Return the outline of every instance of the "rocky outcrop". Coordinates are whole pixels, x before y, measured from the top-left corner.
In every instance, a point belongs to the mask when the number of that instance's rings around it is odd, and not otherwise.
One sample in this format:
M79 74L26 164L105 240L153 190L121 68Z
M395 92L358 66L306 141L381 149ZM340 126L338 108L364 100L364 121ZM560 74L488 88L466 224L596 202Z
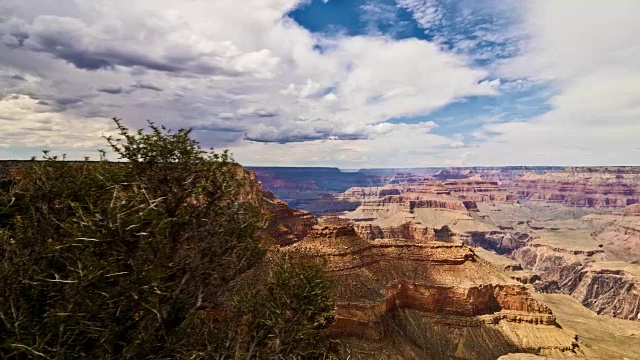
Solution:
M461 199L473 202L482 202L486 201L503 202L507 201L509 195L499 182L494 180L487 180L477 175L470 178L462 180L448 180L443 183L443 186L449 194L456 196Z
M636 222L628 222L622 221L607 227L595 233L595 238L602 246L606 251L611 259L627 261L628 262L640 263L640 216Z
M422 312L466 316L472 316L492 314L505 310L510 311L529 313L531 317L525 316L515 321L524 321L554 325L554 319L547 307L534 300L526 289L519 285L504 285L486 284L464 288L442 285L427 285L411 283L406 281L399 282L388 287L383 311L388 312L400 309L410 309Z
M478 247L496 252L498 254L510 254L516 250L525 246L530 242L530 234L525 233L498 231L480 232L482 231L471 231L463 240L463 244L474 247Z
M542 175L528 174L509 183L507 188L520 200L536 200L563 204L576 207L616 207L621 208L640 202L640 182L636 181L640 178L640 174L617 175L606 173L582 173L571 171L567 171L559 173L551 173Z
M392 204L400 204L404 212L405 211L411 211L418 208L433 208L446 209L458 211L466 211L466 208L462 201L442 199L432 198L422 198L419 196L398 196L391 195L387 196L383 196L382 198L373 200L367 200L362 202L361 208L365 209L369 208L376 209L385 207Z
M640 204L633 204L635 205L631 205L624 209L624 215L627 216L640 216Z
M377 198L384 197L390 195L401 195L400 189L389 187L355 187L349 189L342 194L342 197L347 198L353 200L361 200L369 198Z
M604 250L568 250L544 245L534 244L519 249L513 252L512 257L521 263L523 267L539 275L543 281L535 286L544 293L559 292L571 295L586 307L598 313L625 319L640 320L640 283L633 270L640 273L639 266L620 262L609 262L604 260Z
M467 207L460 201L443 200L435 199L418 199L414 200L409 200L405 203L405 207L406 211L411 212L416 209L423 208L430 208L445 209L457 211L466 211ZM470 202L468 206L473 207Z
M366 240L393 239L404 239L418 242L435 241L435 234L434 230L420 224L416 224L412 222L408 222L397 226L392 226L382 227L379 225L371 223L357 223L354 225L357 233L360 237Z
M297 210L292 209L283 201L276 198L268 191L263 191L264 205L264 209L269 220L265 230L267 235L274 239L281 246L289 245L301 240L306 237L317 223L316 218L307 211Z
M478 258L470 248L464 245L427 241L396 240L373 236L376 240L363 239L358 233L372 234L383 230L370 227L365 231L362 225L334 217L322 217L305 239L282 249L296 256L311 256L326 259L327 271L337 282L336 296L337 306L335 323L329 330L330 336L342 339L348 348L364 359L371 347L378 348L378 356L428 359L433 358L492 359L512 351L574 351L571 337L557 327L552 312L532 297L528 289L492 265ZM453 333L457 336L431 336L425 339L427 333ZM403 345L391 347L385 345L392 339ZM537 329L525 335L518 331L530 327ZM478 357L479 348L483 354Z
M400 196L394 195L385 196L378 199L370 199L362 201L360 206L355 210L344 215L349 218L360 221L382 220L394 216L402 216L398 214L404 214L407 219L401 222L410 221L416 211L423 209L437 209L448 210L461 213L466 213L467 209L462 201L449 198L443 199L424 197L420 195L412 194L405 194ZM399 224L396 218L395 225ZM471 208L474 205L468 204Z
M585 306L593 310L597 313L630 320L640 320L640 283L636 277L623 269L611 268L607 268L608 263L601 263L594 266L590 266L583 270L580 281L571 294L575 298Z
M559 284L559 288L565 293L570 294L574 291L580 281L582 276L582 272L591 262L595 261L594 253L590 252L579 252L572 250L566 250L538 244L519 248L510 255L523 266L523 268L531 271L539 275L545 281L555 281ZM597 256L601 260L601 251Z

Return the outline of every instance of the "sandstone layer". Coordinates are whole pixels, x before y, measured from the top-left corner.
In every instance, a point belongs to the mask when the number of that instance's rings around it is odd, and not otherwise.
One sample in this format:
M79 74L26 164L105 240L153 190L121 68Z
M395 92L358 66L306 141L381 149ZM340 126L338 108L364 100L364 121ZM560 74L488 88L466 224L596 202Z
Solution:
M474 348L490 358L522 351L561 358L571 355L592 358L624 358L625 349L615 349L616 339L628 339L631 345L637 333L621 335L615 326L597 330L587 328L583 331L566 315L560 322L544 310L546 300L565 299L557 311L583 315L588 314L620 324L640 324L640 203L640 168L523 169L452 169L436 173L407 171L385 176L385 186L357 187L326 198L327 202L345 202L354 208L336 213L339 217L321 219L305 237L285 249L295 252L304 249L328 260L330 272L339 282L338 321L330 333L345 340L353 354L365 358L479 358ZM531 290L536 290L535 303L529 300ZM598 336L611 340L600 346ZM637 347L627 350L636 359ZM593 318L584 317L585 324L593 324ZM475 251L460 244L476 247ZM571 331L562 330L569 324Z
M528 351L546 354L580 353L579 346L572 337L557 326L554 316L549 308L534 299L527 288L493 265L481 259L468 246L429 241L416 242L405 239L380 239L369 241L359 236L352 222L335 217L319 218L318 223L304 239L282 249L296 256L312 256L326 259L328 273L338 282L336 322L329 330L329 335L343 340L354 358L372 358L370 351L390 357L426 359L452 358L467 359L493 359L508 352Z
M551 173L542 175L528 174L509 183L509 190L513 192L517 199L534 200L565 204L569 206L584 207L625 207L640 202L640 174L619 174L566 171L559 173Z

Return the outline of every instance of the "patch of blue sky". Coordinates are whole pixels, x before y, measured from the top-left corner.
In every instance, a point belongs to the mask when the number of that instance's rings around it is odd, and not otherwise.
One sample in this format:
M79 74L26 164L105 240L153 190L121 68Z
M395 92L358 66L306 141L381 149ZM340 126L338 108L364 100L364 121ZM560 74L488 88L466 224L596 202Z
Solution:
M312 0L303 4L287 15L311 32L340 36L382 35L397 39L412 38L435 42L444 50L466 56L474 67L490 69L493 62L518 55L521 38L513 29L518 20L518 12L513 8L497 0ZM466 136L472 134L486 124L528 120L550 110L551 84L530 82L525 79L514 79L500 86L500 93L495 96L480 96L463 98L427 115L388 119L392 123L413 123L433 121L439 125L433 132L446 136L460 134Z
M518 53L520 40L511 30L518 17L503 6L491 6L495 0L330 0L312 0L291 11L288 16L310 31L331 36L348 36L371 35L386 36L397 39L414 38L435 42L446 50L468 56L476 66L484 66L496 60L512 57Z
M374 35L391 37L396 39L415 38L426 38L424 32L406 9L397 7L394 0L313 0L300 6L289 13L289 17L311 32L333 36L337 35L350 36Z
M410 117L400 117L386 120L390 123L415 123L432 121L439 125L431 132L445 136L460 134L466 136L470 135L487 124L524 121L543 114L552 109L548 101L553 94L552 87L546 83L536 83L515 89L505 85L502 94L495 96L476 96L463 98L426 115Z
M439 44L447 50L469 56L473 61L475 65L483 66L497 60L516 56L519 50L520 38L512 30L518 19L517 12L506 6L501 6L493 0L398 0L399 4L411 13L413 17L423 30L425 39Z

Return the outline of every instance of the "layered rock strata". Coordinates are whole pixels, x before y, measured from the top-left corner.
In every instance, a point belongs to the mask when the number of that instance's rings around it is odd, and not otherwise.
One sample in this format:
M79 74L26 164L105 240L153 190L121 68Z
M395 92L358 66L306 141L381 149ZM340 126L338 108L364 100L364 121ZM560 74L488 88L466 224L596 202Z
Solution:
M521 263L523 267L539 275L544 282L537 285L542 292L559 292L571 295L586 307L600 314L631 320L640 320L640 282L637 274L640 274L640 266L620 261L616 262L607 261L603 249L589 249L581 250L560 248L537 244L533 244L514 251L512 255L514 259Z
M358 235L362 238L366 240L391 239L404 239L418 242L435 241L436 238L434 230L423 225L411 222L407 222L396 226L388 226L386 227L371 223L356 223L354 226Z
M350 350L360 358L369 358L368 350L379 347L378 356L427 359L435 358L492 359L509 352L522 351L572 353L580 352L571 336L558 328L551 311L532 297L527 288L476 255L470 248L462 245L428 241L418 242L406 240L381 239L370 241L361 238L352 222L334 217L322 218L303 240L282 249L296 256L312 256L326 259L328 273L338 282L336 297L337 305L336 322L329 330L330 336L342 339ZM456 336L439 336L448 332L456 332ZM390 340L397 345L388 346Z
M508 188L518 199L527 200L534 200L565 204L569 206L582 207L625 207L640 202L640 174L627 174L623 175L606 173L582 173L568 170L564 172L545 174L544 175L528 174L509 183Z
M283 201L276 198L268 191L263 192L266 215L270 219L266 230L268 235L276 241L279 245L283 246L288 245L301 240L308 235L317 222L316 218L307 211L297 210L292 209Z

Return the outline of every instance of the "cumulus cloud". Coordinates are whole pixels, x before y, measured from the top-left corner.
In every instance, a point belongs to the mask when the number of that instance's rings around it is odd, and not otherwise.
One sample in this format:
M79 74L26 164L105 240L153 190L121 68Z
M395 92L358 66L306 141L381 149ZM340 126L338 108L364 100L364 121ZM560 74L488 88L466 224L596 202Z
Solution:
M277 159L282 157L287 159L287 164L301 166L309 165L318 166L336 166L348 168L359 167L396 167L400 164L409 167L452 165L461 165L460 159L466 150L461 148L449 147L453 139L431 133L437 125L432 122L413 124L394 124L386 123L371 127L367 130L375 135L374 140L353 138L340 140L330 139L301 142L276 143L254 142L240 148L230 148L240 162L267 166L280 164Z
M235 117L236 116L232 113L221 113L217 116L221 119L231 119Z
M5 96L17 94L24 101L29 101L28 113L53 115L63 126L65 118L77 128L79 121L119 116L132 126L142 126L148 118L172 127L194 127L199 140L206 146L233 147L237 157L251 164L253 151L260 148L259 155L287 164L290 158L279 153L288 146L316 151L344 151L350 155L337 159L337 153L327 157L343 163L349 159L361 163L381 161L387 163L391 157L384 157L382 151L389 150L397 162L403 153L417 165L421 156L435 164L438 157L451 163L463 147L459 138L434 135L434 123L403 125L386 123L391 118L422 116L467 96L493 96L499 93L501 83L491 79L491 71L475 66L467 55L445 50L437 43L415 39L396 40L385 36L330 37L311 33L287 17L287 13L302 2L296 0L138 1L134 2L122 0L85 2L65 0L40 5L36 0L6 0L0 7L4 16L0 18L0 76L21 77L3 80ZM77 130L76 144L85 144L94 133ZM441 15L427 11L425 21L437 22ZM25 137L25 144L38 136L44 136L41 131ZM14 146L19 146L19 134L13 133ZM421 150L411 153L405 146L413 146ZM411 136L412 142L407 144L403 138ZM57 145L74 146L68 141Z
M0 101L0 147L38 147L43 150L53 148L69 150L86 150L95 153L96 149L105 147L101 136L113 134L116 126L108 118L93 118L64 116L56 112L50 111L49 105L35 100L23 95L14 95Z
M5 45L11 48L43 53L66 61L80 69L89 70L112 69L116 66L133 67L140 67L151 70L176 73L193 73L203 75L213 75L217 74L232 75L250 74L261 77L271 77L270 71L278 62L267 49L243 53L230 43L210 41L200 34L189 30L189 25L185 20L158 15L156 19L133 23L134 19L125 19L120 21L91 23L83 19L62 16L40 15L29 22L18 19L4 23L0 31ZM175 32L177 25L183 25L185 29Z
M268 109L260 108L256 109L252 108L245 108L237 110L237 114L240 116L247 117L264 117L262 118L274 117L278 115L278 110L276 109Z
M505 124L492 124L484 127L484 136L490 135L470 158L476 164L492 161L498 164L580 164L591 165L614 164L638 164L637 142L640 137L640 103L637 98L640 87L640 27L634 14L640 13L640 3L632 0L616 2L615 6L601 1L564 1L538 0L523 7L526 17L521 30L531 34L524 51L520 56L503 61L499 69L503 77L530 79L529 81L546 81L552 84L555 94L550 100L551 111L529 120Z
M299 142L303 142L317 140L353 140L374 139L393 130L397 125L386 123L374 125L347 123L340 124L319 119L298 118L294 120L298 125L293 129L288 129L285 127L263 123L251 128L246 134L246 139L259 142L276 142L280 143ZM427 125L435 126L434 122Z

